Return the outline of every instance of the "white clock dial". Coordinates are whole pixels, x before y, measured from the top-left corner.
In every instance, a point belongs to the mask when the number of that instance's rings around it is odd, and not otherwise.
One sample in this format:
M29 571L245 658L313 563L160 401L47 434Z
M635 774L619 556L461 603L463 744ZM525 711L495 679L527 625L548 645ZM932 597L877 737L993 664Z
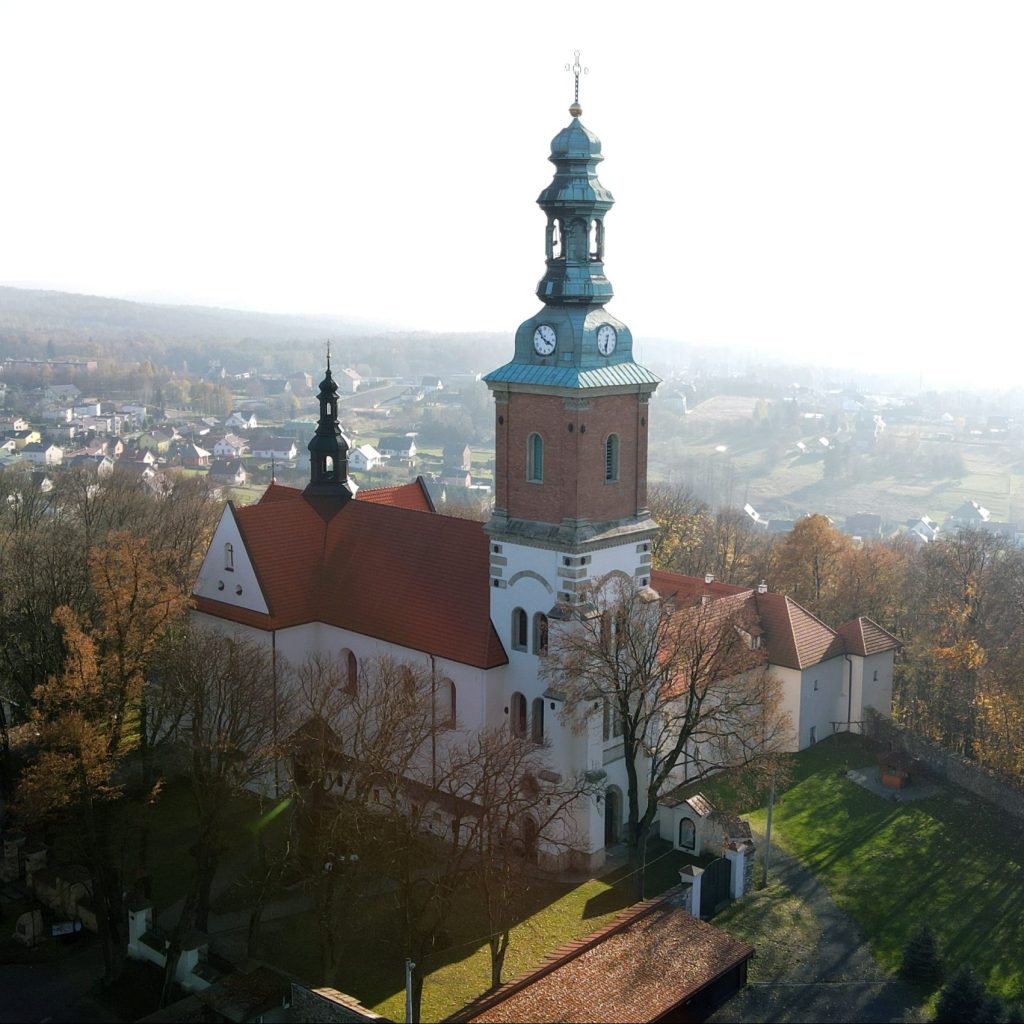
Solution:
M614 352L617 342L617 332L610 324L604 324L598 329L597 336L597 343L599 351L602 355L609 356Z
M536 330L534 336L534 347L537 353L543 356L547 356L554 352L556 345L556 332L550 325L540 325Z

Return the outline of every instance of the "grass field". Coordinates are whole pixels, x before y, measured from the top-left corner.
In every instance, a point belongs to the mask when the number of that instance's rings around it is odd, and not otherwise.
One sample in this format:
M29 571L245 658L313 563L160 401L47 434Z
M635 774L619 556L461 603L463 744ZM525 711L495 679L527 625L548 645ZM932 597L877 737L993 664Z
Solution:
M827 886L836 903L859 924L879 961L890 970L898 970L903 943L916 923L925 919L933 924L948 963L971 962L993 991L1008 1001L1024 998L1024 875L1024 835L1020 823L980 799L951 787L935 798L914 802L894 803L864 790L843 777L846 769L873 764L876 749L860 737L839 734L796 757L796 780L777 804L774 819L774 841L798 857ZM754 827L763 831L766 812L759 810L749 816Z
M604 877L576 884L560 883L546 876L531 882L526 916L513 932L504 972L505 980L531 968L554 949L599 928L634 900L633 879L624 867ZM400 1020L404 1011L403 966L398 939L388 922L394 919L393 897L387 895L363 900L350 909L351 935L341 954L336 986L356 996L366 1005L393 1020ZM436 1020L455 1011L486 990L490 983L489 953L486 945L487 925L477 901L469 893L451 917L451 929L441 950L430 956L423 998L423 1020ZM263 954L281 966L315 983L319 963L314 919L306 914L267 926L261 940ZM647 876L647 894L656 894L678 882L678 867L689 859L660 842L651 850Z

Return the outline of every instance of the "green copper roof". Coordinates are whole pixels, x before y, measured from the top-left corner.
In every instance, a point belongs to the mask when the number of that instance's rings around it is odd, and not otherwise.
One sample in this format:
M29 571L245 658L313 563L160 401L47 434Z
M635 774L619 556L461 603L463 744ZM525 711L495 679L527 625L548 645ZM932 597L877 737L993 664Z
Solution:
M657 385L661 379L644 367L633 362L627 362L584 370L574 367L529 365L513 361L488 374L484 379L487 383L504 383L538 385L561 388L590 388L644 385Z
M614 295L604 271L604 217L615 201L597 178L597 164L602 160L600 140L576 118L552 139L550 159L557 169L551 183L537 200L547 216L545 241L546 271L536 290L544 308L517 328L513 360L483 378L488 384L535 385L557 388L654 387L660 379L633 360L632 336L628 327L604 308Z

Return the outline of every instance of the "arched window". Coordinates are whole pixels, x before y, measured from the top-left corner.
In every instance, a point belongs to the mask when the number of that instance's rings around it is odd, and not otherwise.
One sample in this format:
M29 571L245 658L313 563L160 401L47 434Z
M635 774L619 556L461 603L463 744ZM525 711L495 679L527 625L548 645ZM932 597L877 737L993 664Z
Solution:
M546 654L548 650L548 636L549 630L548 619L545 614L539 612L534 615L533 626L533 650L535 654L542 655Z
M605 443L605 482L616 482L619 478L619 437L615 434L610 434Z
M531 728L531 738L534 743L541 744L544 742L544 709L545 702L543 697L537 697L532 703Z
M603 702L602 727L603 740L608 741L611 737L611 704L606 698Z
M327 476L333 474L334 468L334 460L332 456L328 455L324 457L324 475Z
M527 481L541 483L544 477L544 442L540 434L534 432L528 437L527 448Z
M415 676L411 668L407 665L402 665L399 670L400 681L403 695L407 700L411 701L415 698L416 692L416 681Z
M356 694L358 686L358 663L356 657L351 650L345 652L346 654L345 662L346 670L346 691L350 694Z
M526 699L522 693L517 692L512 694L510 705L511 715L511 719L510 723L513 734L520 738L525 738L527 734L527 704Z
M695 823L689 818L682 818L679 823L679 848L685 850L694 850L696 845L696 832Z
M456 690L454 682L449 677L444 677L438 682L435 697L435 713L437 725L444 729L454 729L456 725Z
M512 646L514 650L526 651L528 646L528 621L527 614L523 608L514 608L512 615Z
M224 567L226 571L234 571L233 558L233 544L229 542L224 544Z

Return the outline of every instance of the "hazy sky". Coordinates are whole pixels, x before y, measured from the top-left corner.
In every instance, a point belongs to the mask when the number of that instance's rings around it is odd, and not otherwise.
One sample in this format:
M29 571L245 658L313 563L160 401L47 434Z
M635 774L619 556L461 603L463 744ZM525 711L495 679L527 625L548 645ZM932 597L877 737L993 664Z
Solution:
M331 312L433 330L512 330L539 306L532 292L543 270L543 218L534 200L550 179L549 139L568 122L573 80L563 67L577 47L590 71L581 82L582 119L604 142L601 178L618 200L607 221L607 271L617 291L612 309L641 337L658 335L830 363L880 363L923 370L926 382L954 378L1019 383L1024 365L1024 132L1024 4L927 2L583 3L197 3L0 1L0 191L0 282L114 295L288 312Z

